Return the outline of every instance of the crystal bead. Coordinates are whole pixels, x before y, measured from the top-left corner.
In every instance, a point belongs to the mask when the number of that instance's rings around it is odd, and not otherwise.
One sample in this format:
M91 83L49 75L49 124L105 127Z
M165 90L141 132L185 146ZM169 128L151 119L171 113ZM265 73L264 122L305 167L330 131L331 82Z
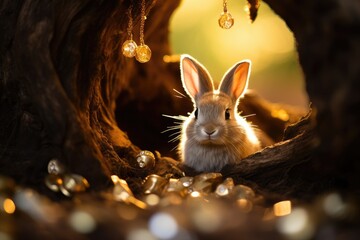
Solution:
M113 195L115 199L114 200L127 202L129 198L129 197L133 196L133 194L127 183L124 179L120 179L117 175L112 175L111 177L114 184Z
M192 185L194 179L193 177L189 177L185 176L187 177L183 177L178 180L182 183L182 185L185 187L190 187L188 186Z
M46 186L51 190L55 192L58 192L59 190L59 186L62 185L63 182L60 176L55 174L50 174L46 176L45 181Z
M213 184L212 182L204 181L196 181L189 187L189 191L192 192L209 193L211 192L213 188Z
M233 193L237 199L242 199L253 200L255 197L255 193L250 187L243 185L239 184L241 185L236 185L233 189Z
M135 56L136 54L137 45L135 41L131 40L128 40L124 42L122 46L122 54L127 57L131 58Z
M155 165L155 157L153 153L149 151L145 150L143 151L141 151L137 156L137 161L138 163L140 168L153 168Z
M232 16L229 12L223 12L220 16L219 20L218 21L220 27L224 29L229 29L233 26L234 22L234 20Z
M132 192L127 183L125 179L121 179L116 175L112 175L111 178L114 184L113 192L113 196L116 201L123 202L128 204L132 204L142 209L143 209L147 208L147 204L135 198Z
M65 168L63 164L58 160L57 159L53 159L49 161L48 166L48 173L51 174L56 174L54 175L63 174L65 172Z
M136 48L136 54L135 56L136 60L142 63L148 62L150 60L151 56L151 52L150 48L146 45L142 44Z
M166 188L166 192L168 193L173 192L171 193L176 193L182 196L185 196L187 192L187 190L180 180L178 179L170 178L168 184Z
M145 195L146 194L150 194L155 193L153 194L161 195L165 187L168 183L168 180L160 176L155 174L151 174L146 177L143 183L143 187Z
M68 190L63 186L65 185L59 185L59 188L63 195L68 196L66 197L71 197L72 195L69 190Z
M68 174L63 177L63 186L64 186L66 190L73 192L82 192L86 190L90 186L88 182L85 178L80 175L74 174Z
M211 182L213 183L221 181L222 177L222 174L220 173L204 173L200 174L196 176L195 175L194 182L205 181Z
M233 188L234 187L234 183L232 178L228 178L224 180L224 182L218 185L215 192L218 196L224 196L228 195Z

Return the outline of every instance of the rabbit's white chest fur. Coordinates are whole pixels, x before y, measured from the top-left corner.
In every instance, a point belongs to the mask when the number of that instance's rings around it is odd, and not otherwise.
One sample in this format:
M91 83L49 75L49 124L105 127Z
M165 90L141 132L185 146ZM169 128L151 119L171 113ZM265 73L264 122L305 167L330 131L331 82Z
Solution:
M193 144L192 146L185 146L186 151L184 151L184 163L188 166L193 168L198 171L211 172L218 172L227 164L236 163L236 157L232 154L224 147L213 147L209 146L205 147L199 146L195 147Z

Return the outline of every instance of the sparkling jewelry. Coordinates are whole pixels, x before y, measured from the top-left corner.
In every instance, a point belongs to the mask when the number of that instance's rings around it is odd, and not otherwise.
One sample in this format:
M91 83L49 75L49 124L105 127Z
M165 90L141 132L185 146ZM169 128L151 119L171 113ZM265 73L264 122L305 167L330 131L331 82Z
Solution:
M132 192L127 183L124 179L120 179L117 175L112 175L111 178L114 184L113 192L113 196L114 200L121 202L124 202L128 204L132 204L142 209L146 209L147 207L146 203L135 198Z
M67 197L71 197L74 193L83 192L87 190L90 186L86 178L80 175L76 174L70 173L60 161L56 159L51 159L48 164L48 174L45 178L45 184L48 188L54 192L60 192Z
M48 172L49 174L53 174L57 175L62 174L65 172L65 168L63 164L58 160L57 159L53 159L49 161L48 166Z
M146 17L145 13L145 9L146 5L145 0L142 0L141 5L141 12L140 31L140 44L136 49L136 54L135 56L136 60L142 63L148 62L150 60L151 56L151 51L149 47L144 43L144 28Z
M145 150L142 150L137 156L137 161L140 168L153 168L155 165L155 157L153 153L149 151Z
M128 24L127 30L128 40L125 41L122 46L122 54L127 57L131 58L135 56L136 55L136 51L137 45L135 41L133 41L133 34L132 36L133 25L132 10L133 6L132 3L128 9L128 10L127 14L129 19Z
M227 0L223 0L223 11L220 16L218 20L219 26L224 29L229 29L233 26L234 22L234 19L230 13L228 12L227 7Z

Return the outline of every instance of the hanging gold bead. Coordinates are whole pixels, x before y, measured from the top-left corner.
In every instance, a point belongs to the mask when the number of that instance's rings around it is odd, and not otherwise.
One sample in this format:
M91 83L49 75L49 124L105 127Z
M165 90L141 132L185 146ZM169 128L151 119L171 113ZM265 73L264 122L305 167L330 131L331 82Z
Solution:
M223 12L220 16L220 18L218 20L219 26L224 29L230 29L234 24L234 19L230 13L228 12Z
M151 58L151 51L149 47L147 45L143 44L136 48L136 54L135 56L136 60L142 63L148 62Z
M131 58L135 56L136 54L137 45L136 42L130 39L130 40L125 41L122 46L122 54L127 57Z

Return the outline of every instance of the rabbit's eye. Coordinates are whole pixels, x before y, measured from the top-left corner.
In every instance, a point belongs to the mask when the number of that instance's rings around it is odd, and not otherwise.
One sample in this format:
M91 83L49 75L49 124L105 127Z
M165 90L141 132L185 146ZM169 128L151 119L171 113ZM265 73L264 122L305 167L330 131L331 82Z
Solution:
M230 109L229 108L225 110L225 119L228 120L230 119Z
M195 117L196 120L198 117L198 109L197 107L194 113Z

